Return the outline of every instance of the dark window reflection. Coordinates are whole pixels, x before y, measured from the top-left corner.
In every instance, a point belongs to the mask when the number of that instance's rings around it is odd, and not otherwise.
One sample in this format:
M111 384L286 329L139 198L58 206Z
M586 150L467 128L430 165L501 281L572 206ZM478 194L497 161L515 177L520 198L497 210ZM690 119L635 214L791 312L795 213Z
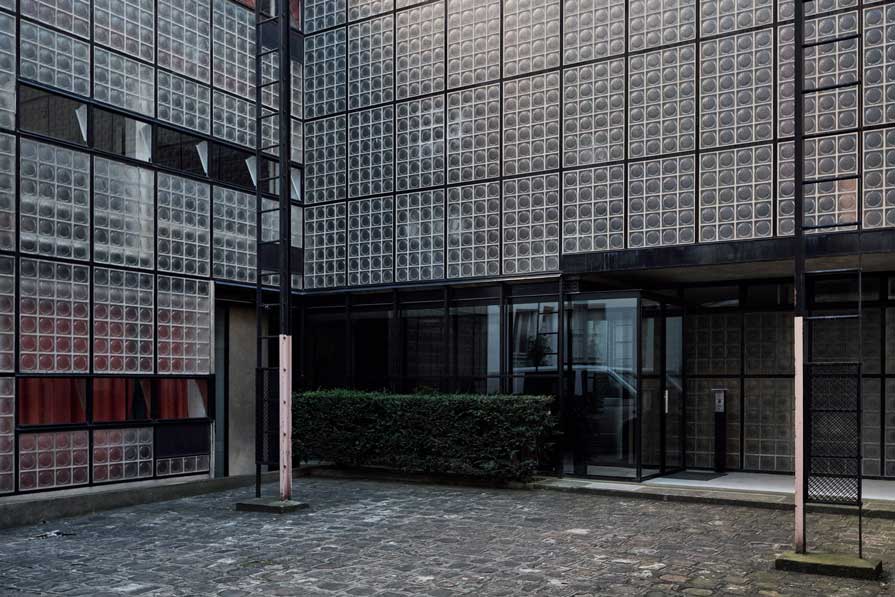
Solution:
M96 149L102 151L149 162L152 156L152 140L151 127L148 123L104 110L94 109L93 126L93 144Z
M21 378L18 385L18 425L40 425L82 423L86 422L86 405L87 395L86 378Z
M93 382L93 420L100 422L145 420L151 418L151 381L119 378L95 378Z
M197 137L163 127L157 126L154 162L162 166L200 176L207 176L207 161L208 143Z
M452 307L449 311L450 322L449 351L449 363L451 374L452 390L459 392L480 393L498 393L500 388L500 350L499 305L476 305Z
M440 390L442 376L444 372L444 308L436 308L417 308L405 309L402 314L404 333L403 346L405 350L405 391Z
M87 141L87 109L86 104L41 90L25 86L19 86L19 106L18 111L21 130L27 131L70 142L85 145Z

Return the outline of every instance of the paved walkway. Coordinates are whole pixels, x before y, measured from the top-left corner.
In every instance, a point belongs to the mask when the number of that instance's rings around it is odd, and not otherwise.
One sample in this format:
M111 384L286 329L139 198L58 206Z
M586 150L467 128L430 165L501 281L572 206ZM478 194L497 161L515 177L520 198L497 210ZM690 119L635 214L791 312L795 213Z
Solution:
M788 546L793 516L781 511L539 491L492 490L326 479L300 479L298 496L312 504L310 510L284 517L233 512L232 503L252 492L239 490L129 508L37 526L0 531L0 595L212 595L231 597L246 595L347 596L427 596L718 595L798 595L839 596L891 594L887 584L784 573L772 570L772 554ZM847 549L856 536L854 519L831 515L811 515L809 525L829 548ZM895 568L895 520L866 520L867 550Z

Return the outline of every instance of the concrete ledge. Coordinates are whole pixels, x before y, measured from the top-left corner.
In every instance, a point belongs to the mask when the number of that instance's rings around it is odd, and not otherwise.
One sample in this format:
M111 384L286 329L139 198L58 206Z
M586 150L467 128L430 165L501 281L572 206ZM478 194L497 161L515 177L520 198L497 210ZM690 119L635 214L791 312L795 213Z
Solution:
M775 558L775 566L777 570L842 577L866 580L876 580L882 575L882 564L880 560L865 560L852 555L815 553L800 554L793 552L785 552Z
M308 508L309 504L290 500L282 501L276 498L262 497L235 503L235 511L280 514L285 514Z

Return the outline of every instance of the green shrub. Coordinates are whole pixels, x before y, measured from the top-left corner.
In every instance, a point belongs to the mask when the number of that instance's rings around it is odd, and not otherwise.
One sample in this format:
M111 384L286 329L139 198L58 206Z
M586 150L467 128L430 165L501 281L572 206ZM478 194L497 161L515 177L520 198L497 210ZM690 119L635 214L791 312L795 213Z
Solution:
M530 479L537 468L539 454L550 440L555 427L555 420L551 412L553 398L542 396L494 396L443 394L402 395L346 390L304 392L294 397L293 431L296 461L314 457L343 466L381 466L404 472L436 473L488 478L499 481Z

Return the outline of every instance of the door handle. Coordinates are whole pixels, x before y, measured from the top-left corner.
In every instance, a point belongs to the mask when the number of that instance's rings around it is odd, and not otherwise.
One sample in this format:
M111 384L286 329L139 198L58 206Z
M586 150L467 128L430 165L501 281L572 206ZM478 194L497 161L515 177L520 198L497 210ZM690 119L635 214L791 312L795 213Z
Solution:
M669 414L669 394L668 389L664 389L664 412L665 414Z

